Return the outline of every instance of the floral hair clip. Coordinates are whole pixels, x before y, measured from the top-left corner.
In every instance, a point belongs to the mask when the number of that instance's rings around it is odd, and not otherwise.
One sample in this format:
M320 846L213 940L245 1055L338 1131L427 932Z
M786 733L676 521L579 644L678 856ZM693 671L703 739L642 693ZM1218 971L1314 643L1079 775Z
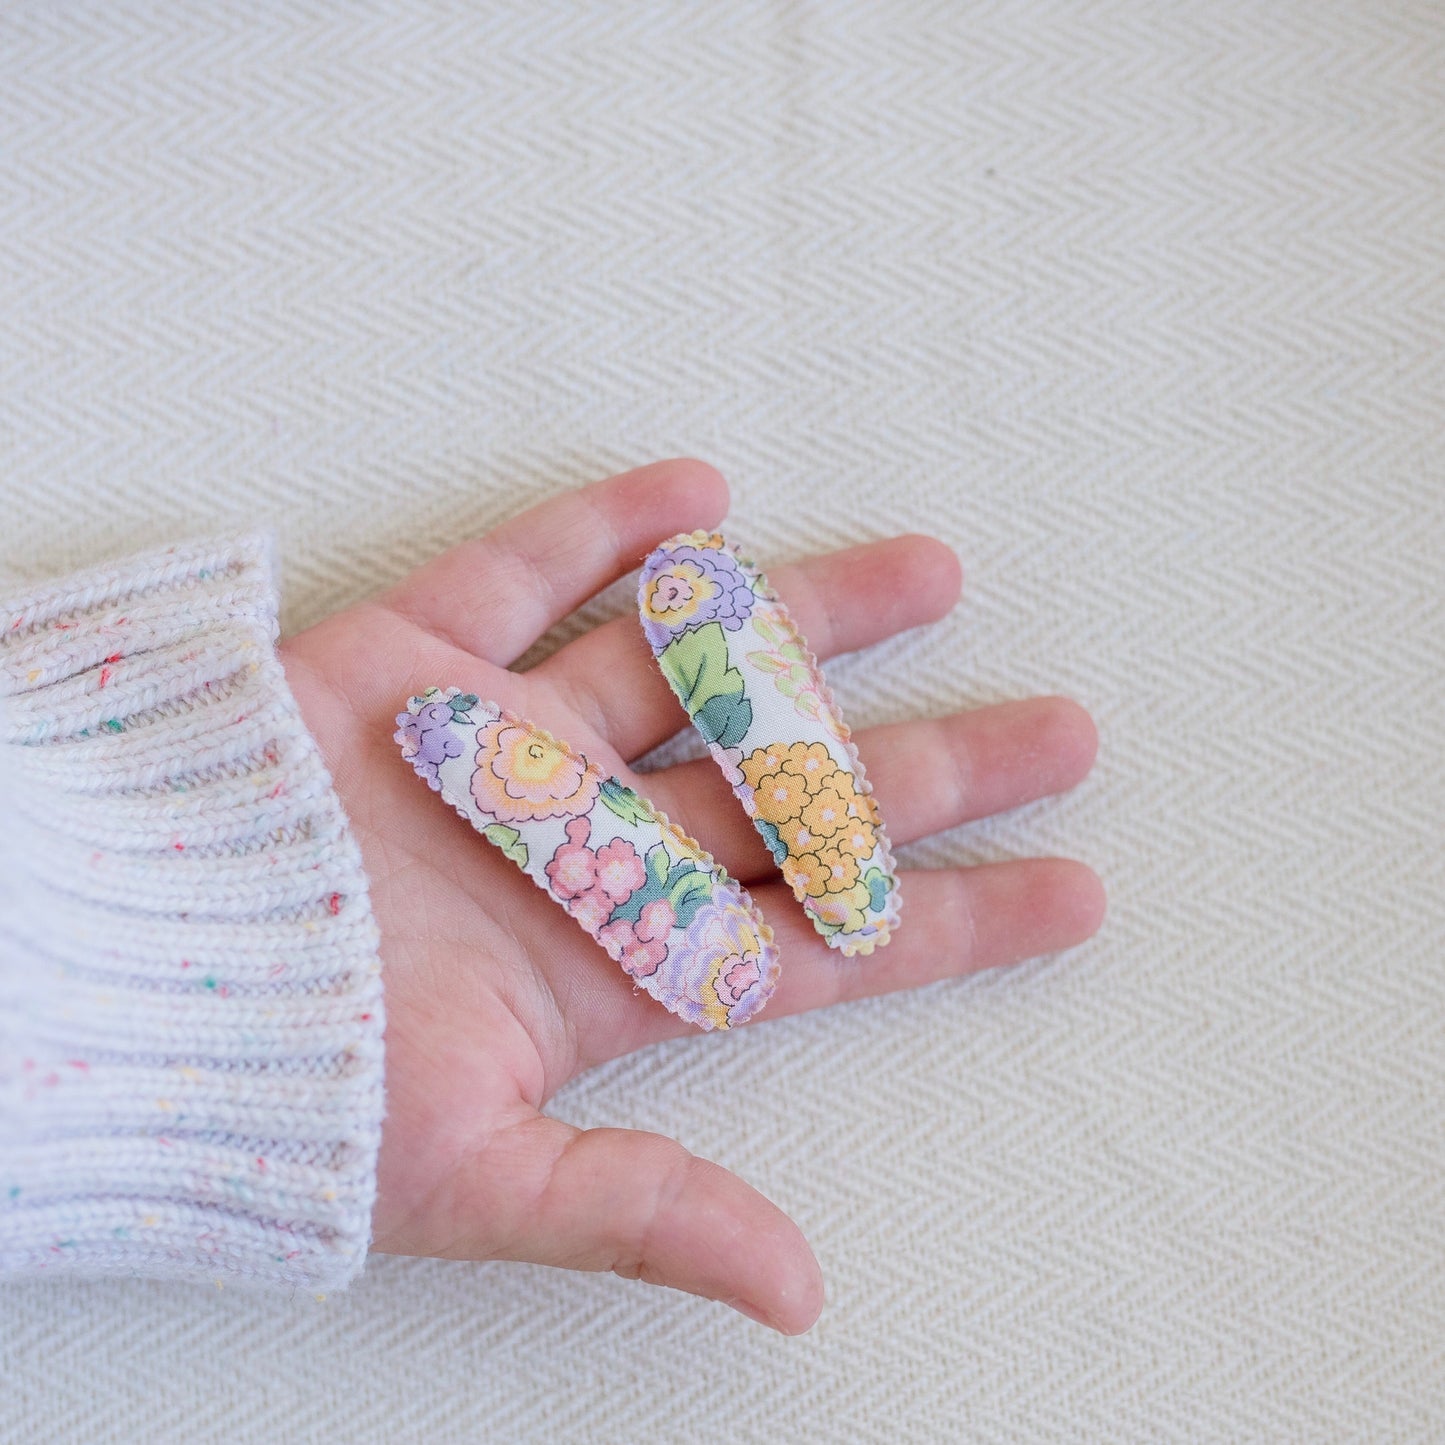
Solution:
M720 534L699 531L675 536L654 549L642 566L638 598L642 627L662 671L772 853L791 889L829 945L847 955L865 954L887 942L900 914L899 886L890 847L860 759L819 666L779 598L760 571L734 551Z
M708 853L638 794L536 725L458 688L432 688L410 700L394 735L403 755L434 790L562 906L640 986L676 1015L706 1030L737 1026L763 1008L775 987L780 968L772 932L745 891Z

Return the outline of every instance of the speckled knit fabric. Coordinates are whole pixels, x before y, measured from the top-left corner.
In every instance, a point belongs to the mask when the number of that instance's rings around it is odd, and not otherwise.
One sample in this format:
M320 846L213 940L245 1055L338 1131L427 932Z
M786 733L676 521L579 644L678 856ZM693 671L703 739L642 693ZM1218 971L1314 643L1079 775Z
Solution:
M0 950L0 1274L124 1275L327 1290L344 1286L361 1269L368 1245L383 1104L382 993L377 938L359 852L314 741L304 727L273 648L279 631L270 535L259 533L170 547L0 598Z

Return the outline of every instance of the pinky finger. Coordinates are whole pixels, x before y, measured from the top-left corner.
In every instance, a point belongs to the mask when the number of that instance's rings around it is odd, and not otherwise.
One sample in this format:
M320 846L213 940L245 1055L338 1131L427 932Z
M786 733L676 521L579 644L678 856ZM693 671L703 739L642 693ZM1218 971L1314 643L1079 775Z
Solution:
M692 1154L682 1144L661 1134L614 1128L580 1129L539 1113L493 1135L478 1166L510 1180L512 1194L529 1202L508 1224L505 1238L494 1242L489 1255L576 1269L611 1272L720 1301L787 1335L803 1333L816 1321L823 1305L823 1280L817 1261L797 1225L764 1195L720 1165Z

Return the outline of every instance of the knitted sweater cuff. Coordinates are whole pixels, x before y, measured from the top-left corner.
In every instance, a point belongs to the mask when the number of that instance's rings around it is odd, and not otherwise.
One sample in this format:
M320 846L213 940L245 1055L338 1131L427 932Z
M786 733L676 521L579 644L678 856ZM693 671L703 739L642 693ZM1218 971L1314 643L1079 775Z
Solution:
M302 722L274 648L279 632L270 534L256 533L160 549L0 598L0 1274L157 1277L317 1289L343 1288L362 1268L368 1245L383 1108L383 1012L378 940L358 848L316 746Z

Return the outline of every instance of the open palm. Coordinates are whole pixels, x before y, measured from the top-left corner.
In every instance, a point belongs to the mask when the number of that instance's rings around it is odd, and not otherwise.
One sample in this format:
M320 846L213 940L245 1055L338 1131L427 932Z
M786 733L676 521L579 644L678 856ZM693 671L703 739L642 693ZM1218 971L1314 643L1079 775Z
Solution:
M777 934L783 975L759 1022L855 997L924 984L1066 947L1092 934L1103 916L1102 888L1084 865L1056 858L904 873L905 919L888 948L851 960L826 947L778 876L770 855L710 758L639 776L627 765L687 724L633 617L606 622L522 674L508 669L546 630L675 532L717 526L728 507L724 480L703 462L660 462L551 500L441 555L385 594L348 609L282 643L281 661L359 839L381 935L387 1016L387 1097L372 1248L382 1252L476 1259L505 1258L620 1273L719 1299L788 1334L808 1329L823 1306L822 1276L802 1233L776 1206L733 1174L662 1135L609 1127L582 1131L540 1112L557 1088L585 1069L630 1050L696 1030L651 1000L572 919L418 780L393 741L394 717L409 695L451 683L536 721L645 794L747 885ZM895 845L1074 785L1092 764L1096 735L1086 712L1064 698L1042 698L859 732L855 738ZM958 561L941 542L912 535L767 570L818 657L858 648L946 613L960 593Z

